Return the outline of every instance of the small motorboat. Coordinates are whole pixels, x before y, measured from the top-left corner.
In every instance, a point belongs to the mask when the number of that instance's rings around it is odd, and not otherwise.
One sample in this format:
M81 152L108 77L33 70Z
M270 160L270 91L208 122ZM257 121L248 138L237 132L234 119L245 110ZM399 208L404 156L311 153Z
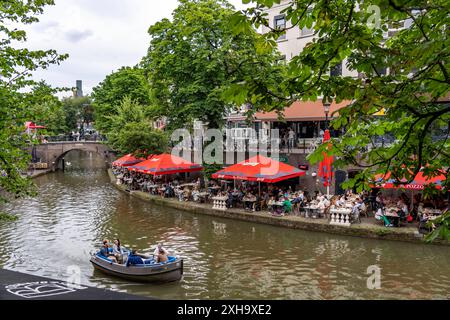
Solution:
M126 255L123 264L115 263L110 259L102 255L99 252L92 255L90 260L94 267L95 268L107 274L123 278L129 280L141 282L168 282L177 281L181 279L183 272L183 259L179 258L180 257L169 256L167 262L157 263L153 258L147 259L143 259L144 264L133 265L127 266L126 260L128 253Z

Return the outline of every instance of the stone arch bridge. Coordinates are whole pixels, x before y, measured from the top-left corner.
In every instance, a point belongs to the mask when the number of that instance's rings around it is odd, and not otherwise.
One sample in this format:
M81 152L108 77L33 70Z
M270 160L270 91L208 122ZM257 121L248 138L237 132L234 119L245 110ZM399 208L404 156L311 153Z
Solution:
M111 163L116 155L107 145L100 142L90 141L70 141L62 142L51 142L30 147L30 154L32 154L34 159L42 163L47 163L48 169L56 170L61 159L69 152L74 150L78 150L97 153L104 158L106 162Z

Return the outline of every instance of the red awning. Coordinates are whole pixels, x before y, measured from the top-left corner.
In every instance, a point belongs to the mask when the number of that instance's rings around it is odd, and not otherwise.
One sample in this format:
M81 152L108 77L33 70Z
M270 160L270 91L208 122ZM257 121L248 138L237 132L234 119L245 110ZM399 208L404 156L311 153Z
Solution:
M148 174L157 175L163 175L187 172L201 171L203 168L201 165L190 162L182 158L169 154L162 154L160 155L155 155L149 159L132 166L128 168L128 170L140 172Z
M256 181L269 183L273 183L288 179L305 175L305 172L292 166L261 155L258 155L242 162L223 169L212 175L213 178L217 179L240 180Z
M416 176L413 181L409 184L398 184L398 182L395 178L390 179L391 174L389 171L383 178L383 174L379 174L375 176L375 187L387 189L394 188L400 188L416 190L422 190L428 185L433 185L437 189L442 189L444 181L446 180L446 175L442 174L432 177L425 177L423 172L421 170ZM402 179L401 181L406 182L406 179Z
M137 158L135 157L131 154L128 154L116 160L112 163L112 165L119 166L130 166L136 164L145 160L146 159L141 158Z

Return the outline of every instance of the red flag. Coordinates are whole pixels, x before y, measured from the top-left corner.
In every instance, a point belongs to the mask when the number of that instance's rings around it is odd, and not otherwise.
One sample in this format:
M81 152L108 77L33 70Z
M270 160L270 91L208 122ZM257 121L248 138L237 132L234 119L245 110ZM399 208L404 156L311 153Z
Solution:
M328 155L324 152L323 155L324 155L324 159L320 162L318 176L321 177L324 186L327 187L331 185L333 177L333 157ZM328 129L326 129L324 134L323 143L325 143L330 140L330 133ZM328 149L331 149L331 143L328 143Z

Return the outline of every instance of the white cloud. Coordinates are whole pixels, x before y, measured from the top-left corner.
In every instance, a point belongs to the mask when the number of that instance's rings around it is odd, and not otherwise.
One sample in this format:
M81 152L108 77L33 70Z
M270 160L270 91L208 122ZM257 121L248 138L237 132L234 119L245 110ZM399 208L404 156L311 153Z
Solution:
M60 65L51 67L47 70L41 70L35 73L35 79L43 79L54 86L65 87L73 87L76 80L83 80L83 91L88 94L104 77L122 66L131 66L137 64L146 53L150 39L147 31L151 25L164 18L169 18L178 4L176 0L56 0L56 5L46 7L39 23L26 27L28 38L27 46L36 49L56 49L60 54L69 53L69 58ZM230 2L237 8L244 8L241 0L231 0Z

